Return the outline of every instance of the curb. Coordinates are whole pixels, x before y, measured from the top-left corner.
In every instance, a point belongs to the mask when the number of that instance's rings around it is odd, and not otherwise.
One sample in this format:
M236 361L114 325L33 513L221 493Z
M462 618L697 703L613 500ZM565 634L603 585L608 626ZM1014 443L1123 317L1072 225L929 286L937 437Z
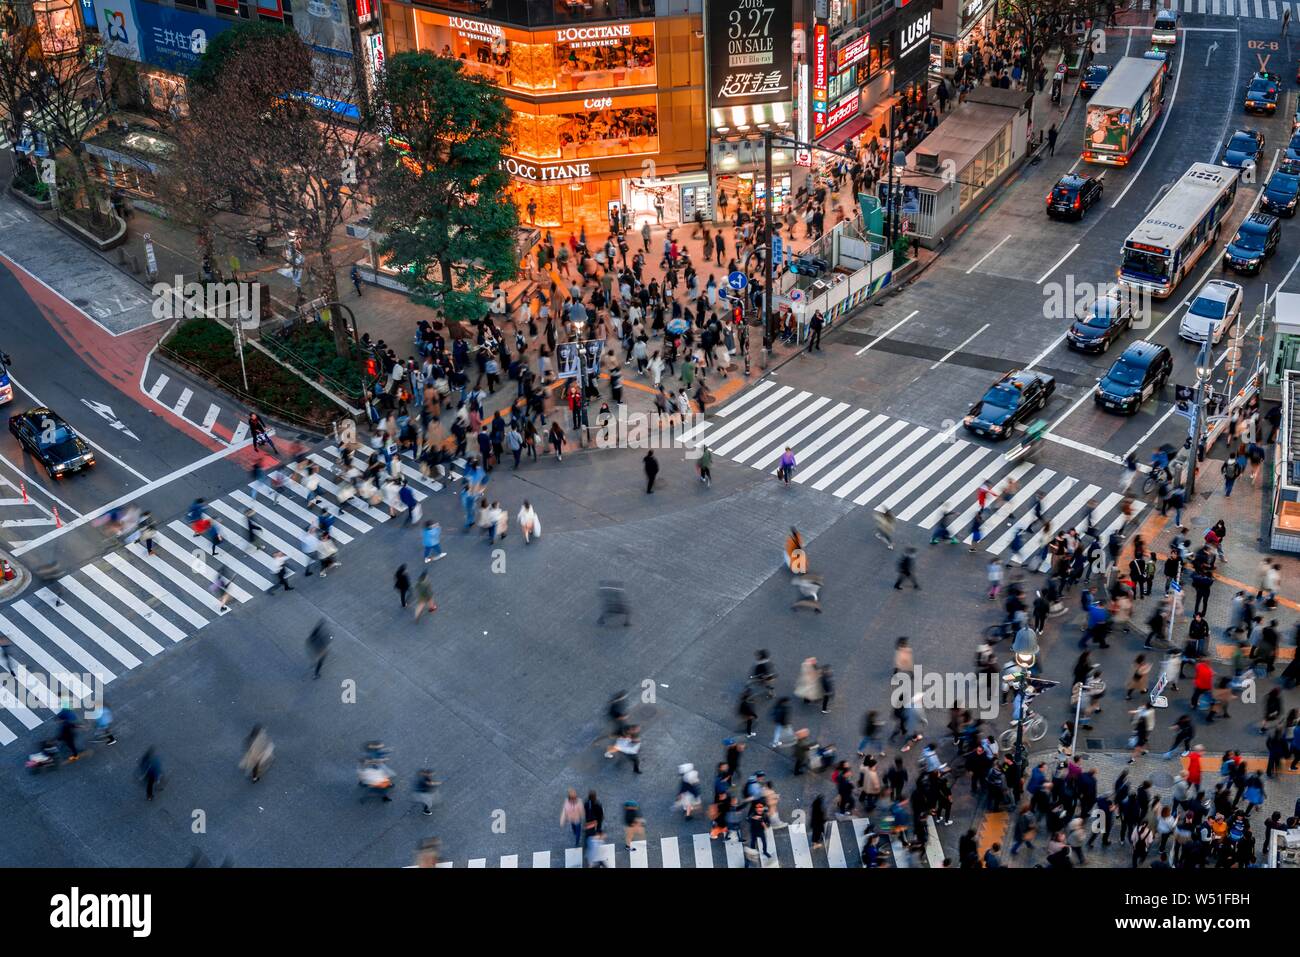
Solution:
M7 602L15 598L23 592L32 580L31 574L24 565L18 562L8 551L0 549L0 559L8 563L14 569L15 577L9 581L0 580L0 602Z

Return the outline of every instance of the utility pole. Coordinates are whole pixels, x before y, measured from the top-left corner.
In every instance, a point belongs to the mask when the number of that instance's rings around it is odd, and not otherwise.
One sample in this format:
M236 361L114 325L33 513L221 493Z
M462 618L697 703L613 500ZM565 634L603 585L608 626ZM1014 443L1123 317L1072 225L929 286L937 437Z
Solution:
M896 105L891 105L889 120L889 141L887 161L888 165L885 229L885 246L892 251L894 236L894 186L895 168L894 161L896 128L895 111Z
M775 341L776 331L773 327L772 295L773 279L773 212L774 198L772 165L773 133L769 130L763 132L764 158L765 206L764 205L765 223L762 233L764 245L764 267L763 310L764 327L770 340Z
M1207 333L1197 359L1197 375L1192 425L1189 434L1191 445L1189 452L1186 480L1186 500L1189 504L1194 491L1197 466L1200 460L1201 435L1205 419L1204 402L1206 385L1211 371L1211 347L1213 334L1212 329Z

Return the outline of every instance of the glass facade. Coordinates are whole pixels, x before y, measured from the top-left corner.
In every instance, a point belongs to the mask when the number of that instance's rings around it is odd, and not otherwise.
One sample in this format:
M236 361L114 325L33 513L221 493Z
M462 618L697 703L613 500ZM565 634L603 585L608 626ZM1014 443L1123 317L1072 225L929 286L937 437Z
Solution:
M437 6L441 9L527 28L565 24L654 17L656 12L654 0L439 0Z
M382 5L384 43L388 56L415 49L455 58L503 92L513 116L506 165L522 223L544 229L608 224L611 209L640 209L658 215L644 196L674 193L662 176L703 168L705 147L703 33L699 16L655 17L657 3L559 4L466 4L443 0L432 9L394 1ZM686 6L685 0L658 0L658 7ZM521 10L533 19L516 17Z

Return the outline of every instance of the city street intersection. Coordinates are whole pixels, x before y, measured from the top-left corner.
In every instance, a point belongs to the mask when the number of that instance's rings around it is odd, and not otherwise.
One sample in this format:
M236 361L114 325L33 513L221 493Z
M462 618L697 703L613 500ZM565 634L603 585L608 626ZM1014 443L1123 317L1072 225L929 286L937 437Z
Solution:
M714 451L712 485L703 485L682 449L665 449L654 495L646 495L641 450L581 449L493 472L487 493L512 515L510 535L495 546L469 531L454 486L405 468L425 516L441 522L446 561L423 565L419 530L353 498L340 508L338 569L307 578L298 536L311 517L304 490L290 482L275 501L253 494L245 408L153 361L150 351L167 327L148 314L148 291L12 201L0 198L0 344L13 357L14 411L51 406L101 453L92 473L52 482L6 433L0 441L0 546L31 571L57 562L62 604L46 579L0 607L0 630L32 672L103 673L120 743L50 775L22 775L21 762L49 734L58 688L36 688L44 708L0 700L0 812L6 817L0 859L21 866L181 866L195 854L241 866L404 867L422 838L439 837L445 866L580 867L559 811L567 789L599 792L609 823L603 860L615 867L741 867L740 844L708 839L708 822L673 810L680 764L694 763L706 788L730 738L747 742L738 780L763 769L782 799L773 866L855 867L875 814L838 820L816 850L804 825L814 796L834 797L828 774L793 776L790 748L772 749L768 701L760 698L756 737L745 739L735 709L757 648L772 652L779 694L789 694L805 657L834 666L836 694L828 709L796 702L794 723L853 763L865 710L890 723L889 681L896 638L907 635L926 670L970 672L977 641L1000 612L986 597L988 558L1012 559L1011 542L1037 491L1054 529L1081 523L1089 500L1102 535L1121 526L1121 461L1187 435L1169 387L1127 419L1098 410L1089 397L1113 357L1069 352L1048 305L1054 288L1113 282L1124 237L1192 162L1216 162L1225 139L1241 124L1265 130L1270 170L1289 137L1298 93L1288 81L1275 118L1243 120L1239 101L1245 78L1257 68L1293 75L1296 54L1274 21L1185 15L1162 118L1130 168L1106 168L1104 198L1080 224L1045 218L1042 196L1078 161L1084 109L1075 103L1054 151L1029 163L916 279L828 329L822 351L794 355L726 396L693 436ZM1047 441L1029 461L1007 462L1004 446L967 435L960 420L996 377L1018 367L1054 377ZM1118 696L1154 598L1134 608L1134 631L1095 655L1112 687L1086 749L1110 759L1126 750L1130 717ZM1040 639L1043 675L1064 682L1039 700L1053 739L1066 717L1081 616L1074 593ZM1220 275L1221 243L1131 337L1162 342L1174 352L1174 383L1194 381L1197 348L1176 335L1181 312L1206 279ZM1254 354L1264 297L1294 290L1300 240L1290 219L1262 275L1245 280L1246 365ZM912 854L896 834L889 843L893 866L941 867L968 828L997 841L962 782L953 823ZM1233 532L1262 493L1244 482L1226 512L1214 450L1184 518L1195 540L1221 516ZM227 535L220 559L233 576L233 611L222 616L208 586L215 567L184 522L186 506L202 497ZM1253 589L1261 549L1252 535L1232 533L1208 619L1220 634L1237 587ZM642 775L607 755L606 701L626 689L643 736ZM1209 754L1235 747L1259 763L1259 704L1234 706L1231 720L1196 727ZM823 615L798 611L781 550L791 526L804 536L810 569L824 577ZM95 519L127 502L153 511L159 531L155 556L107 537ZM389 745L398 782L393 804L359 800L355 761L371 740ZM1188 712L1188 686L1158 716L1153 751L1129 771L1167 788L1179 762L1161 760L1175 716ZM392 588L400 564L430 570L438 611L415 621ZM326 475L324 497L337 505L333 440L280 430L281 454L308 451ZM984 521L981 546L967 550L977 487L1017 478L1021 492ZM260 723L275 739L275 765L254 785L238 770L249 729ZM1290 636L1300 607L1297 561L1282 556L1281 629ZM135 769L146 747L158 749L167 787L147 805ZM1163 556L1172 529L1147 498L1135 515L1141 533ZM1148 48L1144 28L1109 30L1100 63ZM602 581L625 587L631 621L598 624ZM425 767L443 782L433 816L421 815L410 785ZM627 800L639 802L647 837L624 849L619 811ZM1268 809L1292 813L1300 774L1270 780ZM318 682L303 644L320 621L333 639ZM892 588L901 547L916 546L919 590ZM545 535L526 546L512 518L526 498L538 511ZM898 519L898 550L875 540L874 510L888 507ZM927 544L950 504L961 544ZM271 592L277 548L289 558L292 592ZM1223 240L1253 207L1258 187L1241 188ZM927 736L950 758L944 712L932 711ZM254 508L265 545L244 544L244 511ZM787 445L799 461L789 487L774 472ZM1041 579L1032 564L1017 571L1033 588Z

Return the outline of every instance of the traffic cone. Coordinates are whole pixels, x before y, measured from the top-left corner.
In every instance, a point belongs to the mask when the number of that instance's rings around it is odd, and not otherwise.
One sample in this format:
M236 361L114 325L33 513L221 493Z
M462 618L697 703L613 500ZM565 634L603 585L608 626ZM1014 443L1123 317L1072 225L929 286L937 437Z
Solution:
M2 572L4 581L11 581L16 577L15 573L10 563L6 560L0 560L0 572Z

